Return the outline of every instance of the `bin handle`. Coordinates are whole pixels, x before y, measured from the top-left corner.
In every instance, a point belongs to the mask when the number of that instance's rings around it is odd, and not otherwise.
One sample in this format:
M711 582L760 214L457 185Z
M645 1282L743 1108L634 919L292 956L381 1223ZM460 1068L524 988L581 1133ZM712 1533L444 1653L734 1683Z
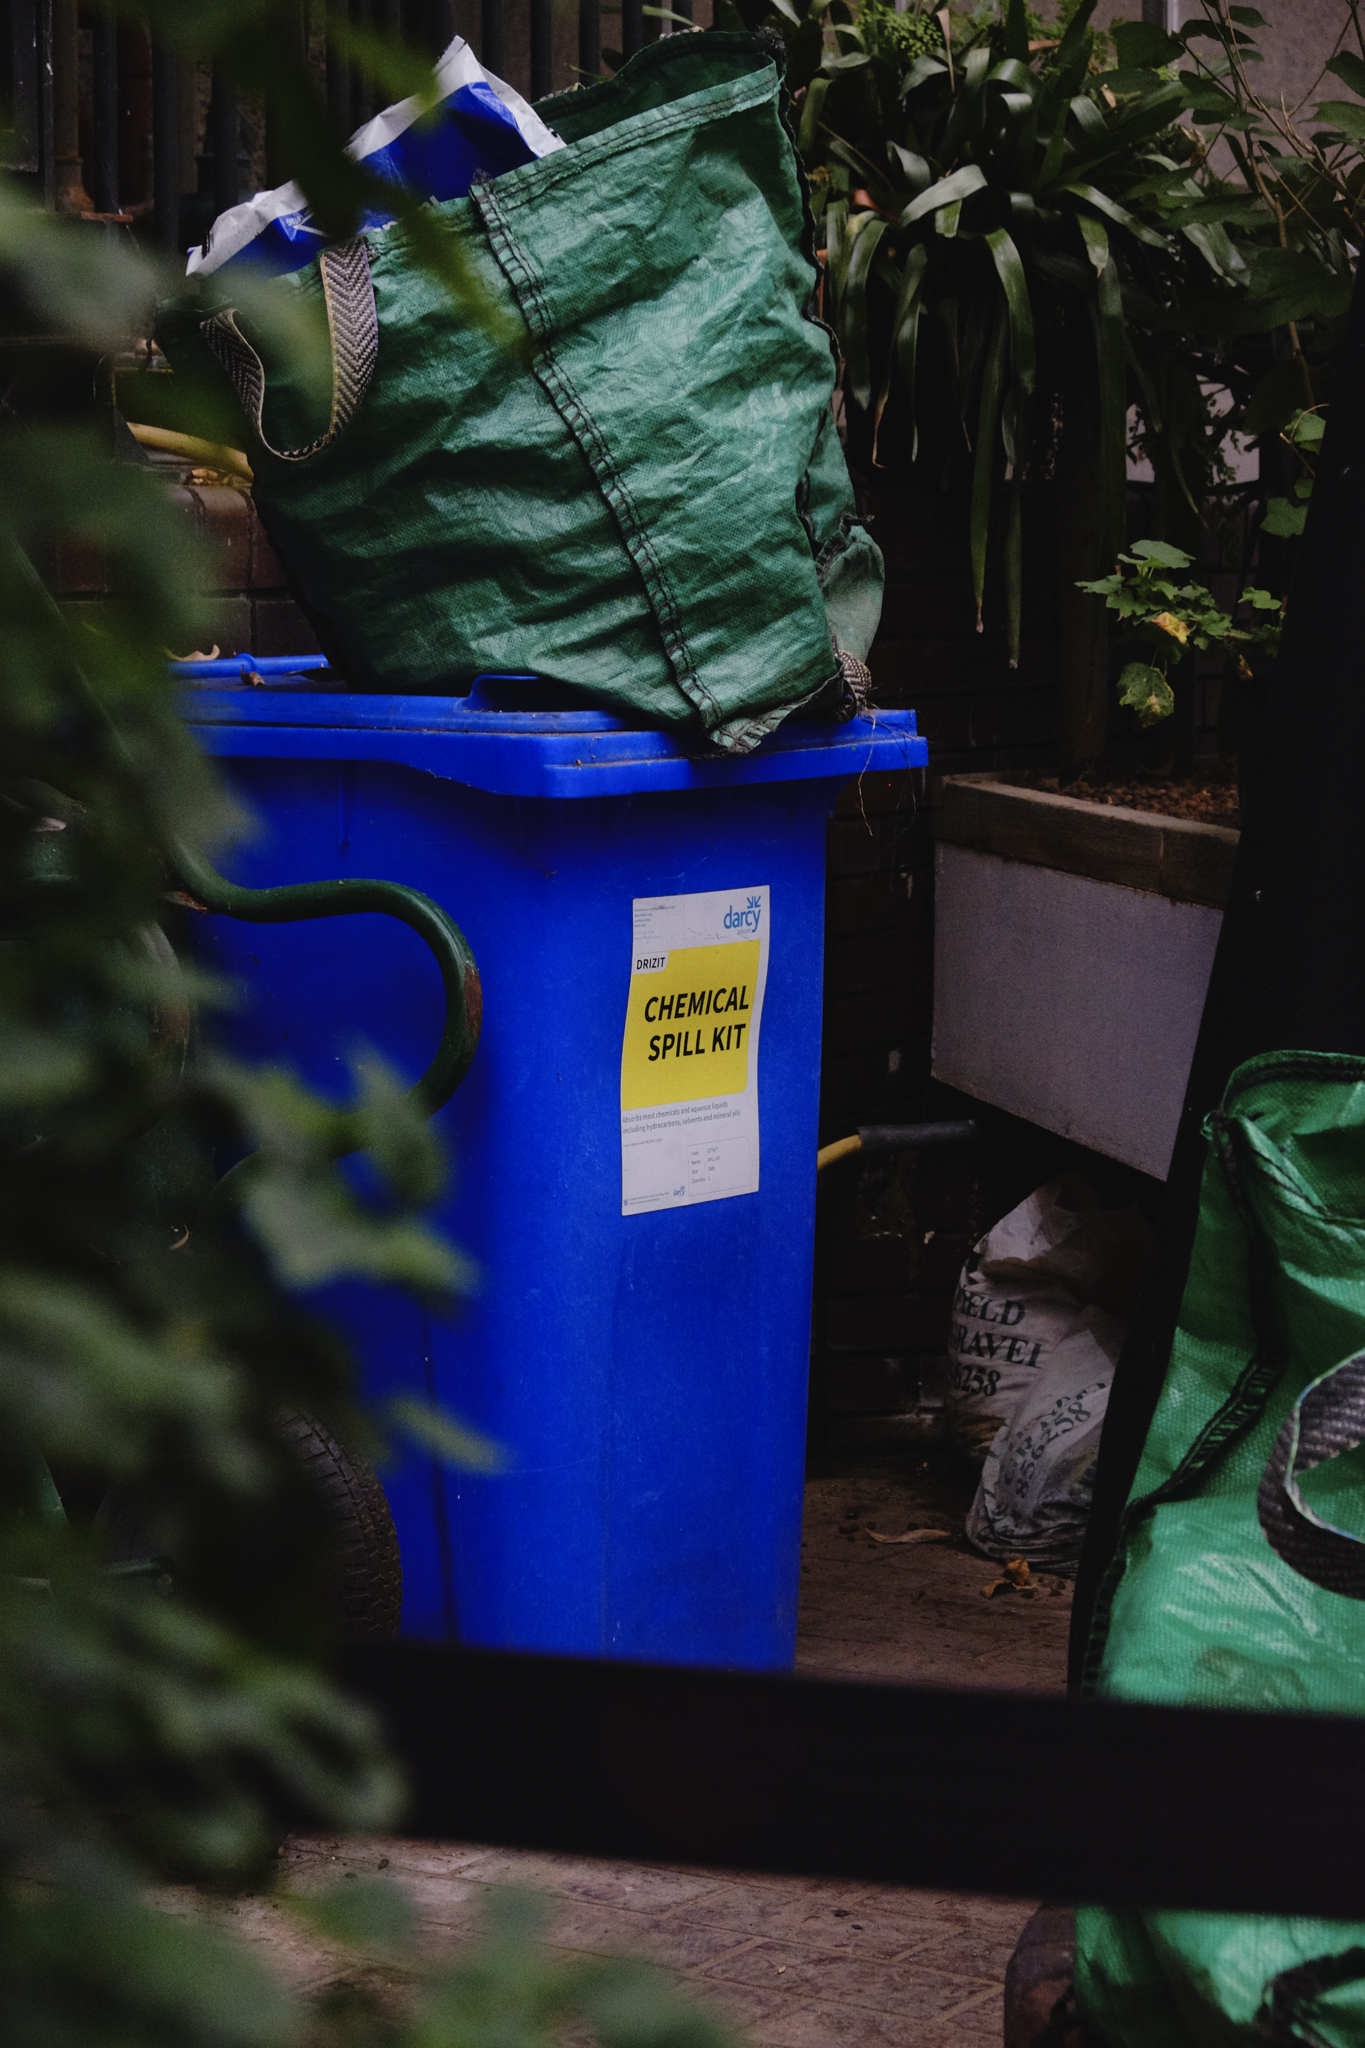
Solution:
M373 912L398 918L423 939L441 970L446 1006L442 1037L430 1065L406 1097L428 1117L439 1111L459 1087L473 1059L482 1027L482 993L479 972L466 938L448 914L430 898L405 885L389 881L346 879L258 888L236 884L223 877L195 850L179 842L168 851L171 865L191 903L209 912L249 922L284 923ZM252 1155L229 1170L210 1194L208 1207L214 1210L240 1200L258 1155ZM364 1147L355 1116L343 1113L330 1155L339 1159Z

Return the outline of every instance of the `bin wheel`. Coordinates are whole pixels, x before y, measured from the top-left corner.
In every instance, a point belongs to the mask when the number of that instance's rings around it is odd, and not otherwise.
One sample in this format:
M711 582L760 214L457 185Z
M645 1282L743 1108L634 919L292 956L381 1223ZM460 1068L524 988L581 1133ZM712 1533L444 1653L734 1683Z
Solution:
M277 1418L280 1437L298 1460L334 1531L337 1549L336 1609L339 1626L347 1641L388 1640L398 1633L402 1601L402 1569L399 1545L386 1495L374 1470L364 1458L343 1446L319 1421L291 1411ZM116 1486L107 1491L96 1518L108 1533L108 1556L115 1563L147 1559L162 1560L173 1578L179 1546L173 1520L162 1507L140 1492Z
M398 1634L402 1602L402 1567L398 1540L385 1491L366 1459L347 1449L319 1423L306 1415L291 1413L280 1417L280 1433L298 1459L323 1502L337 1536L339 1549L338 1604L343 1631L350 1641L388 1640Z

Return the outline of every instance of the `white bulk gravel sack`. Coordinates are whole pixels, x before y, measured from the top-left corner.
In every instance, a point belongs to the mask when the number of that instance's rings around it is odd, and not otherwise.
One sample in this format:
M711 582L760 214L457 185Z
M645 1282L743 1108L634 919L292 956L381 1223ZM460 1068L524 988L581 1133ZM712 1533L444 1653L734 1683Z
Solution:
M1032 1567L1072 1575L1078 1563L1093 1493L1094 1468L1112 1376L1128 1327L1122 1319L1093 1304L1085 1308L1053 1348L1045 1366L1035 1372L1012 1417L996 1434L985 1458L980 1484L966 1523L967 1540L984 1555L1004 1562L1023 1555Z
M1129 1326L1105 1309L1090 1308L1072 1325L989 1449L966 1523L966 1537L974 1549L1005 1562L1022 1555L1035 1570L1071 1574L1079 1563L1095 1485L1095 1462L1113 1374Z
M955 1298L949 1341L950 1372L946 1408L950 1432L962 1451L983 1460L1002 1426L1009 1422L1071 1332L1085 1327L1091 1305L1121 1316L1130 1308L1150 1245L1150 1231L1137 1206L1107 1210L1083 1175L1068 1172L1039 1188L998 1223L978 1243L963 1268Z

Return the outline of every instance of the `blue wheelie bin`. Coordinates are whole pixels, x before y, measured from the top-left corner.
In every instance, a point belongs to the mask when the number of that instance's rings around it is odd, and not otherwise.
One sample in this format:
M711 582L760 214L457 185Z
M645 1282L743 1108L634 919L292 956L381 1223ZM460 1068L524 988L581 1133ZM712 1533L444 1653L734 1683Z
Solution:
M404 882L437 900L469 937L483 979L483 1036L468 1077L438 1119L454 1169L435 1221L479 1265L479 1292L448 1321L382 1289L338 1287L324 1301L351 1335L370 1398L416 1391L475 1424L503 1447L503 1470L480 1476L446 1468L414 1450L383 1475L403 1551L404 1632L489 1647L760 1669L789 1667L795 1640L810 1321L821 1016L825 825L838 784L863 772L925 765L913 713L785 725L744 759L690 753L673 737L591 709L527 710L535 691L483 682L466 698L368 696L210 682L187 691L187 718L260 827L224 867L247 886L365 876ZM410 1079L423 1069L442 1030L442 980L422 941L389 918L365 915L283 927L200 919L201 958L246 988L230 1030L238 1050L291 1065L324 1093L348 1093L350 1054L370 1045Z

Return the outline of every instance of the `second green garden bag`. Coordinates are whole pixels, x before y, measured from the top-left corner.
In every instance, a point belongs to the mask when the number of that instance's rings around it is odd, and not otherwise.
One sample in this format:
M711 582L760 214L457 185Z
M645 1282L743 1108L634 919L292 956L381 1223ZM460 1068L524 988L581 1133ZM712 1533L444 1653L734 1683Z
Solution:
M1325 1053L1274 1053L1249 1061L1235 1072L1212 1119L1198 1224L1171 1361L1095 1614L1087 1686L1110 1698L1281 1712L1365 1713L1365 1116L1365 1059ZM1365 1925L1289 1917L1087 1907L1077 1910L1077 1997L1090 2039L1106 2048L1227 2048L1271 2042L1350 2048L1365 2045ZM1310 1841L1312 1800L1323 1795L1306 1761L1304 1784L1247 1784L1248 1801L1300 1800Z
M879 618L882 558L859 519L830 408L836 367L830 333L812 315L817 275L800 163L788 128L773 38L705 31L652 43L613 79L556 97L537 109L567 146L430 209L456 239L495 320L476 321L416 259L399 226L367 232L268 289L324 296L332 335L334 387L330 416L283 372L267 371L233 310L163 323L163 343L175 369L203 367L210 348L232 378L255 432L256 505L330 656L361 690L447 694L466 690L480 672L533 671L597 702L745 751L794 709L848 711Z

